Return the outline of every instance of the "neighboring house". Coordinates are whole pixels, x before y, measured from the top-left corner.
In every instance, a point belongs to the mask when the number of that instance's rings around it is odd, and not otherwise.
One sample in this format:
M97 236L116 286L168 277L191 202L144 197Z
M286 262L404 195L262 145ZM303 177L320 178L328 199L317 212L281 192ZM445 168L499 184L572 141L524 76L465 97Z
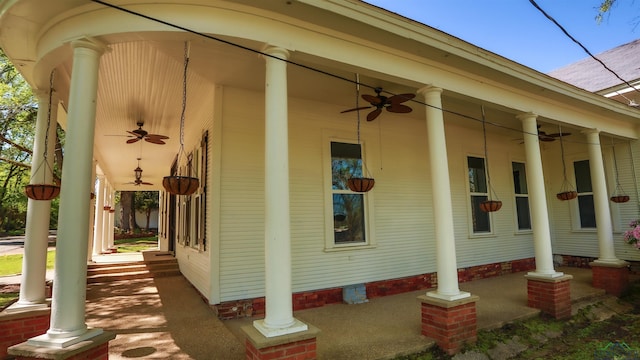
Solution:
M635 88L640 84L640 67L636 64L640 53L640 39L634 41L595 55L596 59L589 57L550 72L549 75L558 79L574 85L580 88L621 102L634 107L640 106L640 93ZM612 71L606 70L603 64Z
M54 313L50 325L63 337L80 333L84 302L65 290L78 285L87 248L76 244L89 244L95 254L106 241L103 230L110 221L98 211L94 224L77 221L93 210L89 195L96 170L100 185L94 206L103 210L114 190L131 190L136 163L144 170L145 190L161 190L159 235L162 249L174 251L182 273L222 316L266 315L256 326L266 337L303 331L306 327L292 318L292 310L342 301L342 287L365 284L369 297L436 286L428 296L447 302L470 298L457 283L474 278L530 269L529 280L569 281L554 269L554 260L589 262L608 268L627 269L624 260L639 261L640 253L620 239L628 221L638 217L638 201L631 153L637 158L640 114L636 109L550 77L420 23L355 0L247 1L119 2L128 12L96 2L73 0L21 0L0 2L0 45L35 90L47 95L51 70L55 70L53 116L67 131L58 238L59 255L77 263L56 273L53 307L64 302L67 317ZM171 173L198 177L201 185L192 196L173 196L162 190L163 177ZM375 177L375 187L366 194L352 191L344 185L350 171ZM416 94L415 100L393 100L373 121L366 121L378 101L374 88L382 88L381 96ZM140 121L146 133L169 136L165 145L142 140L130 143ZM620 205L607 200L616 187L616 174L632 200ZM555 197L564 187L565 173L578 192L578 200L560 201ZM496 212L482 212L479 205L486 199L502 200L502 208ZM188 75L183 83L185 42L189 42ZM183 99L186 103L183 135L180 123ZM92 244L86 238L92 225L97 229ZM41 96L41 108L48 109L48 96ZM360 78L359 94L372 97L358 97L354 79ZM47 111L41 111L39 124L46 123ZM612 165L614 143L617 169ZM358 106L368 109L346 112Z

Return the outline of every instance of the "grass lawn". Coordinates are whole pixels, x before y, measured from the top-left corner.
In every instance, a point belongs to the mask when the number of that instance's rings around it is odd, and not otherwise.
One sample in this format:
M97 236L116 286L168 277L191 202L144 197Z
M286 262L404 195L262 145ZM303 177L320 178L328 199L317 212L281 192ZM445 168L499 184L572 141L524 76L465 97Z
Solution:
M7 276L14 275L22 273L22 268L23 254L16 254L14 255L6 255L0 256L0 276ZM47 252L47 258L46 269L53 269L55 260L55 250Z
M114 240L114 245L116 246L119 253L130 252L139 252L150 249L158 248L158 240L156 235L152 237L121 239Z

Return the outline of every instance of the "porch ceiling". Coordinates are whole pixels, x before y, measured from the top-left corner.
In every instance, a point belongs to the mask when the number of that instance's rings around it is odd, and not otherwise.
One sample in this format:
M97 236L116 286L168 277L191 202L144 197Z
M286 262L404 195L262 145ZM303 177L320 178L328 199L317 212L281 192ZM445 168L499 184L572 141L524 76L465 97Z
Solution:
M162 188L162 177L169 175L170 167L180 147L180 118L182 103L184 41L190 41L190 58L188 72L187 108L185 116L186 127L199 122L198 108L205 104L212 104L211 86L235 87L258 91L264 91L265 62L258 53L216 41L182 33L137 33L135 39L109 38L100 39L111 44L108 51L101 57L97 103L94 154L100 168L116 190L158 190ZM356 70L347 72L341 64L331 64L322 59L294 52L290 59L305 66L288 65L288 84L290 97L309 100L338 109L354 107L355 84L305 67L317 69L347 79L354 79ZM130 144L125 143L131 138L127 132L137 129L136 122L144 122L143 129L149 133L169 136L164 146L143 141ZM373 86L379 86L392 92L415 92L415 88L380 79L383 75L372 74L368 76L363 74L360 82ZM139 157L143 171L142 180L154 184L137 186L132 183ZM256 50L262 49L263 44L227 38L231 42ZM424 119L424 111L419 104L412 104L413 113L404 115L418 119ZM61 79L56 84L56 92L68 95L68 79ZM69 78L72 64L70 60L58 67ZM374 93L370 88L363 87L361 93ZM65 97L62 105L67 106Z

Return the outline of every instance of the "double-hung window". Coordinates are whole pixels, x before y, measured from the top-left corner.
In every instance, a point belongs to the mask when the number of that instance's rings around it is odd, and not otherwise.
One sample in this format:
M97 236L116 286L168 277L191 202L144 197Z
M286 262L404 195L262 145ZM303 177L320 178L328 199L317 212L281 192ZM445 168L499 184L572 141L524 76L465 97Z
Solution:
M574 161L574 171L576 182L576 188L578 195L577 201L578 205L578 212L580 223L580 228L596 228L595 210L593 194L590 171L589 160Z
M485 158L468 156L467 159L468 179L470 196L472 229L474 234L479 233L487 233L491 232L491 227L489 214L480 210L480 204L488 199L488 191L485 164Z
M517 224L518 231L522 231L531 230L531 226L529 202L525 164L518 162L512 162L512 170L514 186L515 200Z
M342 245L363 245L368 243L368 235L366 229L366 194L351 191L347 184L349 177L362 177L362 149L360 144L332 141L330 145L331 163L331 197L333 221L333 236L332 243L327 243L328 247L334 247Z

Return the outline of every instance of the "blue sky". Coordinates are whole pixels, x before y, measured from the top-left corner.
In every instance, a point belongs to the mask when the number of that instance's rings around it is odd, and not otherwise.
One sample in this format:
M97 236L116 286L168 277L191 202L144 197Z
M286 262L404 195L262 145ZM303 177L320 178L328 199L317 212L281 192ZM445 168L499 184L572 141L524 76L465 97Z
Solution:
M563 34L559 28L545 17L527 0L364 0L367 2L415 20L522 64L542 72L548 72L589 56L580 47ZM599 25L596 21L597 7L603 0L536 0L537 4L560 23L568 32L594 54L599 53L634 40L640 37L640 0L620 0Z

